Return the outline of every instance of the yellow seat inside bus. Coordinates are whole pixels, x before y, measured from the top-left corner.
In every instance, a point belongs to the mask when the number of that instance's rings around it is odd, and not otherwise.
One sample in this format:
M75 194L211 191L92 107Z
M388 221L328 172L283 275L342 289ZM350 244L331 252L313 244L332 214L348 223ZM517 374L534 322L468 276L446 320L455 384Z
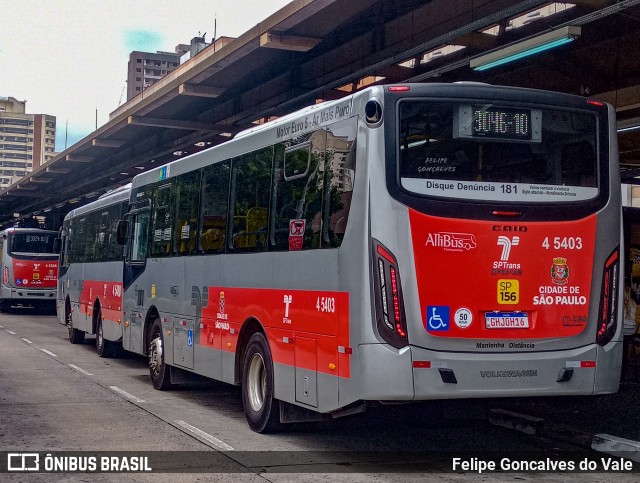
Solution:
M248 210L246 216L234 216L233 248L242 250L253 249L264 246L266 235L268 216L268 209L263 207L255 207ZM235 231L239 228L239 231Z
M203 231L201 239L201 249L206 251L213 250L219 250L223 249L226 236L226 219L220 215L215 217L205 217L203 224Z

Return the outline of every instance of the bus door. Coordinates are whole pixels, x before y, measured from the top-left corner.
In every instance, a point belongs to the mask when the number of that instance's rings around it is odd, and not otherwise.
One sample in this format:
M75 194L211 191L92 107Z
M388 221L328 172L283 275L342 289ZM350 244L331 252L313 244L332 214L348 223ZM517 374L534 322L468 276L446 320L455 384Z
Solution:
M124 349L141 354L144 352L144 325L145 301L144 286L138 284L139 278L144 271L147 257L148 238L150 214L149 207L131 211L127 216L129 234L125 260L124 275L124 295L123 308L124 312L123 345Z

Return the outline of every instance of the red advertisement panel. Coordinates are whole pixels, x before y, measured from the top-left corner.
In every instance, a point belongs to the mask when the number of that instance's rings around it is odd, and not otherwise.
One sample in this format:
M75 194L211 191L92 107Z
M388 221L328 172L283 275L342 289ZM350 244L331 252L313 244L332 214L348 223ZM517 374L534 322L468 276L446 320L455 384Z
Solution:
M111 282L91 280L85 280L82 284L82 288L80 296L80 311L88 317L93 316L93 304L98 298L101 305L102 317L107 320L120 322L122 318L121 314L122 302L122 282Z
M246 320L253 318L260 321L266 329L274 361L284 364L311 369L343 377L349 377L349 355L351 351L349 344L349 300L347 292L236 288L224 287L208 287L209 301L202 309L200 344L214 348L235 352L240 329ZM316 353L303 357L299 356L304 352L294 352L296 337L303 337L315 340L317 345Z
M410 219L423 329L433 336L483 339L568 337L582 332L586 326L589 306L596 223L595 215L579 221L523 223L494 222L437 218L410 209Z
M33 260L13 259L13 270L15 286L27 288L55 288L57 284L58 266L58 260L48 260L50 261Z

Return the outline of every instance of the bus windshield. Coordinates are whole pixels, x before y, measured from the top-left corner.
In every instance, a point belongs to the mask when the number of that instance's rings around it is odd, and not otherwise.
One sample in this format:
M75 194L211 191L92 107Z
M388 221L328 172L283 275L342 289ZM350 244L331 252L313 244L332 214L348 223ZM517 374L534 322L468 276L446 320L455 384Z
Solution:
M40 232L38 233L13 233L9 235L9 255L30 255L57 256L54 252L53 246L56 236L55 232L44 233Z
M430 101L405 99L399 103L399 165L401 185L405 190L418 195L491 201L544 203L560 201L583 201L598 197L598 120L593 112L528 105L505 105L484 101Z

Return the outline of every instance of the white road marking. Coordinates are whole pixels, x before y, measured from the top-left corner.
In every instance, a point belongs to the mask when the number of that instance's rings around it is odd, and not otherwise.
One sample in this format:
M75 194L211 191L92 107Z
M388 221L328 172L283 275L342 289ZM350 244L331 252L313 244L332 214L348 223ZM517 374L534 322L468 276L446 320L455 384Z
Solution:
M45 349L39 349L43 352L53 357L58 357L57 355Z
M73 364L68 364L70 367L77 371L89 376L92 376L93 374Z
M222 450L227 451L232 451L233 447L225 443L219 439L183 421L177 419L176 424L199 436Z
M129 393L121 389L116 386L109 386L110 389L122 395L128 399L134 402L139 403L144 403L145 401L136 397Z
M9 334L16 335L16 332L14 332L10 330L6 330Z
M33 342L25 338L22 338L23 341L29 344L32 344Z

